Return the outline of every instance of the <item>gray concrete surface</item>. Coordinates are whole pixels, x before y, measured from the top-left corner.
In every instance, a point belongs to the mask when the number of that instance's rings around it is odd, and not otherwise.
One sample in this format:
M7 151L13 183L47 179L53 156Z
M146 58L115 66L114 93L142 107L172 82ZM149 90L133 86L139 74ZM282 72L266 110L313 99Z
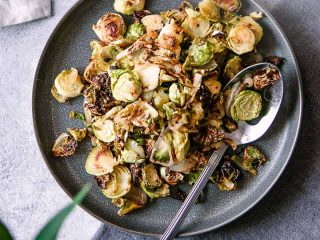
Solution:
M31 108L31 97L33 78L37 62L46 41L57 22L76 0L53 0L53 17L24 24L0 29L0 142L1 146L0 159L0 217L9 227L16 239L23 240L31 239L41 226L59 209L71 200L67 196L53 179L43 161L37 146L33 132ZM319 18L320 5L318 0L303 1L277 0L256 0L268 8L281 24L289 38L297 55L301 67L304 87L305 100L304 119L300 138L296 149L288 167L277 184L262 202L242 218L221 229L193 239L320 239L320 193L319 143L320 101L319 95L320 87L319 79L320 73L320 49L319 41L320 37ZM75 212L67 221L59 235L59 239L91 239L100 223L78 207ZM121 233L111 228L104 227L96 234L95 239L146 239L141 237Z
M9 27L0 28L0 142L1 146L0 159L0 219L5 222L14 235L15 239L22 240L32 239L42 225L55 213L71 200L58 185L49 172L40 154L33 131L31 107L31 102L33 79L36 66L42 50L50 34L57 23L68 9L77 1L75 0L53 0L53 17ZM81 240L91 239L101 223L78 207L62 228L59 239Z

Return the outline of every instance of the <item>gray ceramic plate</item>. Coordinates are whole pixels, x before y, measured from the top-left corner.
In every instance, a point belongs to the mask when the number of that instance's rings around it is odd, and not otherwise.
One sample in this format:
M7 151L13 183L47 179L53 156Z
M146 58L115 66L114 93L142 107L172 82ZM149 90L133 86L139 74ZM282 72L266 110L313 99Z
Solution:
M296 141L300 125L302 105L302 94L299 69L290 45L279 26L267 11L251 0L243 0L242 14L247 14L256 10L265 12L266 16L261 22L265 31L263 41L259 44L259 48L264 55L278 55L286 58L286 63L281 70L284 78L284 100L279 113L272 127L262 139L256 142L271 160L260 171L259 176L255 177L245 176L238 191L234 192L219 192L214 185L210 185L208 200L203 204L195 205L181 228L180 236L189 236L212 230L230 222L246 212L256 204L270 189L276 181L288 162ZM87 0L78 3L68 12L55 29L46 46L41 57L35 79L33 94L33 108L35 132L46 163L58 182L70 196L75 194L85 182L94 182L93 178L85 172L84 165L90 145L89 141L82 143L74 157L59 159L53 158L50 152L54 139L68 127L81 127L81 123L68 118L68 113L72 110L81 111L82 99L77 99L62 105L56 102L50 94L50 88L56 75L65 68L75 67L83 72L91 53L89 45L90 40L97 38L91 29L91 25L97 21L100 16L109 11L113 11L112 0L93 1ZM160 199L149 204L146 208L124 217L118 217L117 208L113 206L110 200L105 198L95 184L81 207L103 222L133 233L156 236L162 233L179 208L181 203L170 198ZM179 5L180 1L150 0L146 7L154 12L175 8Z

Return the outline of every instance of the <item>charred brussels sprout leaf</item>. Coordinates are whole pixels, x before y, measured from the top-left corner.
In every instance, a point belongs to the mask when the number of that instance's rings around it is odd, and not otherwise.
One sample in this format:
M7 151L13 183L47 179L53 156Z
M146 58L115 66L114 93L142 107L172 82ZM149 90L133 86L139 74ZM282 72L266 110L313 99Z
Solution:
M266 69L262 69L256 72L255 73L253 77L253 84L255 89L257 90L261 90L273 85L278 81L279 81L281 77L279 72L277 69L273 68L264 68Z
M201 173L201 171L194 171L196 172L192 172L187 175L188 182L190 185L194 185L197 181Z
M114 3L114 9L118 12L129 15L134 14L134 12L138 12L144 10L145 0L115 0Z
M184 176L181 173L172 171L167 167L160 167L160 171L161 179L165 182L169 184L170 186L174 186L176 185L183 180Z
M69 118L74 119L76 119L84 121L85 119L85 117L83 113L71 111L69 114Z
M230 108L230 113L233 120L238 121L249 121L254 119L258 117L261 111L262 107L262 99L260 94L254 91L248 90L244 90L239 93L235 98L233 103Z
M257 175L258 173L257 168L262 165L266 162L266 157L261 153L259 149L253 146L248 146L244 149L243 156L244 157L242 157L235 155L231 158L234 163L241 168L246 171L253 175Z
M162 182L160 178L154 165L154 164L151 163L147 165L142 169L142 179L144 183L144 184L147 188L152 189L159 187L162 185Z
M186 99L185 93L183 88L184 87L175 83L174 83L170 86L169 91L169 96L170 100L179 106L183 106L185 103L185 97Z
M52 149L52 152L55 157L63 157L70 156L74 154L76 149L78 145L76 140L72 137L69 135L65 133L62 133L56 140Z
M78 142L80 142L85 138L87 133L87 129L85 128L81 129L73 128L68 128L67 130L72 137Z
M153 199L154 198L159 198L169 196L170 192L169 185L167 184L162 184L161 187L160 187L153 189L148 188L144 183L143 181L141 184L141 186L142 188L149 197Z
M221 167L217 170L214 173L210 179L213 182L217 184L220 190L225 191L236 190L237 186L237 181L240 175L240 171L232 166L231 162L229 161L224 161Z
M213 45L207 41L197 40L192 45L189 49L189 54L186 61L185 66L191 67L196 67L203 66L209 63L210 61L213 57Z
M123 19L119 14L111 13L109 12L100 18L96 24L92 26L93 31L96 33L100 40L108 44L116 40L118 40L122 38L126 30L126 26Z
M134 41L141 37L145 32L145 26L143 24L139 23L136 23L129 25L128 29L125 35L125 38L129 39Z

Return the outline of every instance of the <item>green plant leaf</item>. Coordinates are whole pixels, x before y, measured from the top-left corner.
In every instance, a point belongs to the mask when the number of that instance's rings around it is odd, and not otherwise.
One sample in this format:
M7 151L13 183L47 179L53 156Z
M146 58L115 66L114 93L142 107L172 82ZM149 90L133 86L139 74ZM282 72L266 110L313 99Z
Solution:
M84 185L80 192L74 197L73 202L64 208L51 219L41 230L36 237L35 240L55 240L63 222L70 213L72 212L76 205L80 203L84 198L87 194L90 188L90 185L86 184L87 185Z
M0 222L0 239L3 240L13 240L13 238L7 228Z

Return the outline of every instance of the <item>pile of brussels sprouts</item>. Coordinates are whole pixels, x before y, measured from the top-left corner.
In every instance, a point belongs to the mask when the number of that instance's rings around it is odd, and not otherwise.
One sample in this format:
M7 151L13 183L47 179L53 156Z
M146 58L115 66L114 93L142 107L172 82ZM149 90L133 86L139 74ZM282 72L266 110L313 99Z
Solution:
M91 41L92 54L88 65L82 75L74 68L62 72L56 77L51 91L56 100L62 103L80 95L84 96L83 113L71 113L72 117L83 120L85 125L83 129L71 128L57 138L52 150L54 156L61 157L71 156L75 153L78 143L88 136L92 142L92 148L89 153L85 165L86 171L94 177L106 197L111 198L113 203L120 208L118 214L123 215L146 205L149 199L171 196L180 200L186 195L176 186L183 181L193 184L206 164L211 153L225 142L231 145L231 149L210 179L222 190L236 190L240 172L256 175L258 167L266 161L265 156L254 146L238 148L225 134L236 130L238 121L249 121L258 118L263 108L265 99L261 96L262 91L275 83L279 78L279 74L272 69L265 69L246 77L241 85L236 84L225 91L221 90L224 85L246 66L266 60L278 64L282 64L282 59L275 57L263 58L255 48L263 36L263 30L257 20L262 18L262 13L255 12L246 17L237 14L241 6L240 0L202 0L196 8L186 1L182 2L179 8L156 14L144 9L145 0L114 0L114 7L117 12L133 16L133 22L127 25L120 14L108 12L91 27L99 39Z

